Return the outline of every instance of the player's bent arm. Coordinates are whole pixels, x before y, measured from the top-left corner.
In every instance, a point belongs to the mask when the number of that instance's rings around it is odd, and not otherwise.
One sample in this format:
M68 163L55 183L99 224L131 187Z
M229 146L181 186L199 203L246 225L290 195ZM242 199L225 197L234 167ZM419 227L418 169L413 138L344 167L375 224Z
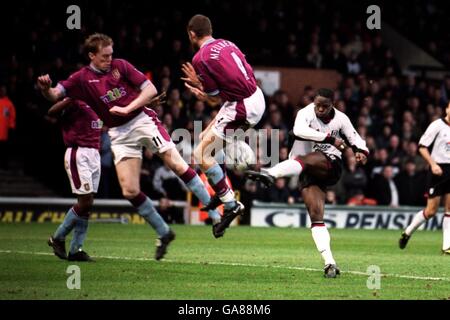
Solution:
M59 85L58 85L54 88L51 87L52 81L49 75L45 74L46 75L39 76L37 80L37 86L41 92L44 97L48 100L52 102L55 102L61 98L65 96L65 91L63 87Z
M45 98L51 102L55 102L59 100L64 97L64 92L58 85L57 87L51 88L50 88L47 90L41 90L41 92L44 97Z
M333 138L325 133L317 131L311 128L310 127L308 122L304 115L300 113L300 110L294 124L293 132L296 138L300 140L305 140L309 141L329 143L334 144Z
M209 96L208 94L207 99L206 99L210 106L214 107L220 105L221 101L221 100L220 96L216 95L217 96Z
M68 98L65 98L65 99L56 103L48 110L47 114L50 116L55 116L59 115L62 111L72 103L72 99Z
M154 85L149 81L147 85L142 89L138 97L131 102L126 108L128 113L130 113L133 111L149 104L153 98L157 95L157 91Z
M344 114L343 115L344 119L342 123L344 123L343 124L340 130L342 131L348 141L349 144L355 154L358 153L362 153L367 157L369 154L369 150L366 145L366 143L361 137L355 129L352 124L349 118Z
M430 166L435 166L436 164L436 163L432 158L430 153L427 147L423 145L419 145L419 152L421 155Z

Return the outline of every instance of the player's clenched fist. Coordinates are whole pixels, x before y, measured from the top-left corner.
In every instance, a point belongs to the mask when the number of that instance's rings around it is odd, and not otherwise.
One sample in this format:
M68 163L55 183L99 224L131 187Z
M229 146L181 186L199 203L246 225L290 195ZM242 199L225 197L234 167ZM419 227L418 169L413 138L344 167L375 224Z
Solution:
M443 170L442 169L438 164L432 164L431 166L431 170L434 175L441 176L443 174Z
M344 141L345 140L343 140L339 138L335 138L334 145L337 148L341 151L344 151L347 146Z
M357 163L366 164L367 162L367 157L364 153L360 152L356 152L355 156Z
M37 81L37 85L40 90L43 91L49 90L51 86L52 82L52 81L49 75L47 74L45 75L41 75L43 76L38 77Z

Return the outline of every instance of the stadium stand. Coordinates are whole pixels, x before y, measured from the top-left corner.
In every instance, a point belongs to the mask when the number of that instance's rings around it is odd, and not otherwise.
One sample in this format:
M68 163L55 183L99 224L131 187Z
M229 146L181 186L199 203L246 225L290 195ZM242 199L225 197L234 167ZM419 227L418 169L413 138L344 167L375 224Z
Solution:
M380 33L366 28L366 3L355 4L338 0L325 5L307 1L261 1L241 2L235 1L218 2L204 1L203 13L209 15L214 22L216 35L236 41L253 65L337 70L342 77L336 88L336 107L348 114L358 131L367 141L371 153L368 165L363 168L354 168L352 154L345 155L346 171L330 198L341 204L351 202L357 194L371 199L375 193L373 186L387 186L382 180L384 167L392 166L392 177L398 189L400 205L423 205L425 200L417 202L417 197L405 197L413 181L423 181L426 167L417 152L417 140L431 121L441 116L450 95L450 77L442 79L427 79L416 73L401 69L394 53ZM64 150L56 122L45 115L49 105L39 94L35 87L36 76L49 72L55 82L64 78L84 62L80 49L83 38L94 31L110 34L115 42L115 55L130 60L154 82L159 91L168 91L168 103L156 110L169 131L179 127L190 128L193 119L210 120L213 110L212 106L195 101L182 86L180 65L192 57L185 29L186 20L194 13L187 3L180 2L175 9L169 6L136 11L134 7L143 4L106 1L101 4L94 2L83 2L83 28L79 31L71 31L60 27L65 24L65 16L52 16L44 9L50 1L26 1L14 16L0 23L10 30L21 30L18 34L10 33L5 35L4 43L10 43L1 55L0 77L17 109L17 129L11 152L26 175L33 177L60 196L69 196L62 160ZM441 7L444 3L414 0L407 8L388 1L381 2L390 9L384 18L405 37L432 55L446 66L450 66L448 32L434 28L446 17ZM298 96L291 97L281 90L267 97L267 114L259 127L280 129L283 133L281 148L290 148L288 134L297 110L310 102L316 88L298 88ZM230 172L230 180L246 197L246 201L267 199L266 192L253 184L245 184L242 175L236 172ZM278 183L276 198L285 201L301 202L298 191L287 181ZM156 194L151 179L160 162L144 163L145 193ZM3 172L0 182L2 195L7 195L5 184L14 182ZM39 186L14 188L23 194L34 195ZM52 3L53 6L65 13L66 3ZM24 20L34 27L30 30L18 27ZM237 23L230 23L228 16L232 13ZM108 194L120 197L119 192L108 190ZM23 182L13 181L19 185L32 180L24 177Z

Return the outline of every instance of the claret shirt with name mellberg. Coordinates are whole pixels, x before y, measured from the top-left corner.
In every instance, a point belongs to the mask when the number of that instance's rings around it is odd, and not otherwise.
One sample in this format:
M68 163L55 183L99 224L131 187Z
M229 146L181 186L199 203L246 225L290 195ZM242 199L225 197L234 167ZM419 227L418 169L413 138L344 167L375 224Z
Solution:
M85 101L96 113L103 122L109 127L114 127L122 125L126 123L135 117L141 112L143 108L138 109L125 116L120 116L109 113L109 109L115 106L125 107L138 97L142 89L151 83L145 76L126 60L120 59L112 59L110 71L104 72L95 69L91 66L86 66L74 73L66 80L59 82L58 86L62 89L65 95L73 99Z
M203 86L206 93L211 96L219 95L225 101L240 101L249 97L256 91L257 86L255 77L251 66L247 62L244 55L236 45L228 40L220 39L210 39L204 43L200 49L195 55L192 61L193 66Z

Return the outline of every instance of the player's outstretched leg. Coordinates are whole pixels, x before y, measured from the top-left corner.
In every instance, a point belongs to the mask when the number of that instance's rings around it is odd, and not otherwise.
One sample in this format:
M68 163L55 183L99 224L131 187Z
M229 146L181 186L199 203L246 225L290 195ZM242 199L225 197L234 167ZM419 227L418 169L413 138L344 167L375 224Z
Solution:
M428 219L424 208L424 210L419 211L414 217L410 225L408 225L406 229L403 231L399 240L399 247L400 249L404 249L407 245L413 233Z
M269 187L275 183L275 177L274 177L267 173L267 170L265 173L262 168L261 171L247 170L244 174L247 179L255 181L260 182L266 187Z
M196 172L188 165L175 148L172 148L160 154L160 157L171 170L180 177L187 187L206 207L201 209L203 211L207 211L214 225L220 221L221 217L216 208L222 203L217 201L217 197L211 197L202 181Z
M294 176L296 175L300 175L304 169L305 165L303 160L299 156L295 159L288 159L279 163L271 168L262 168L260 172L251 170L245 171L245 176L249 179L260 182L267 187L271 186L277 178Z
M155 259L158 260L162 259L166 253L169 243L175 239L175 234L169 227L157 211L151 200L141 191L137 196L129 200L138 211L139 214L143 217L149 225L153 227L159 236L157 240L156 248Z
M157 232L159 240L157 243L155 258L162 259L167 250L167 246L175 237L170 235L172 232L167 224L157 211L151 200L144 193L140 191L139 184L139 180L142 161L138 158L122 158L116 165L116 169L123 196L136 208L138 212L153 229ZM164 244L162 250L159 245L160 241ZM170 242L166 240L170 238Z
M244 205L236 200L234 192L226 182L226 176L223 169L212 155L212 151L218 152L223 149L224 141L223 139L218 137L212 130L206 130L200 143L194 151L194 157L196 161L200 166L202 170L206 175L211 186L214 190L217 197L214 197L210 204L206 209L212 209L213 205L220 204L221 201L224 206L224 213L220 221L220 222L213 224L213 235L217 238L223 236L225 230L237 216L244 214Z
M219 202L217 206L215 200L217 201L215 197L211 198L205 186L200 178L196 172L188 166L186 170L180 177L188 188L201 202L206 204L208 215L212 220L213 224L219 222L221 217L219 213L216 208L222 203Z
M443 238L443 242L442 253L446 255L450 255L450 214L448 211L444 214L443 223L442 221Z

